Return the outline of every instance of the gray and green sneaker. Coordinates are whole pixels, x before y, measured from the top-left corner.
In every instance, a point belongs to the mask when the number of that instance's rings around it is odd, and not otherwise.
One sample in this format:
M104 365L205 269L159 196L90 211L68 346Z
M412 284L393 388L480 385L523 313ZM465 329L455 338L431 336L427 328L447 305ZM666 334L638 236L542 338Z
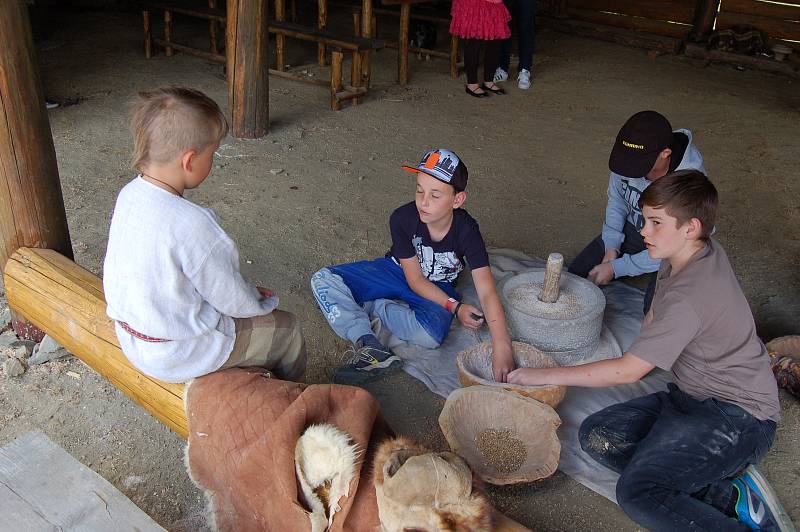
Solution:
M738 494L735 509L738 520L753 530L758 530L784 532L797 532L791 520L781 504L777 496L765 478L754 466L749 465L741 475L732 480L734 487Z
M402 360L388 348L380 348L365 345L360 347L351 347L348 351L351 355L348 363L334 371L333 378L333 383L355 385L373 381L392 373L402 366Z

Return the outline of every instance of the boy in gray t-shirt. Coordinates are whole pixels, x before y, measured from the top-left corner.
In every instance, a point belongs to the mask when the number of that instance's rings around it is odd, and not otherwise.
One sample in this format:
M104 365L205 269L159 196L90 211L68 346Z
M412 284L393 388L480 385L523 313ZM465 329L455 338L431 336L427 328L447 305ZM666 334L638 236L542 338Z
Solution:
M662 260L653 302L635 342L621 358L571 367L544 369L519 368L509 374L508 382L533 385L548 384L597 387L636 382L657 366L674 374L669 389L603 409L586 418L578 435L583 449L598 462L621 474L617 486L617 501L634 521L652 530L700 529L707 530L776 530L790 521L765 479L752 467L769 451L780 415L777 387L771 371L767 351L756 334L752 315L723 248L709 236L715 220L718 193L706 176L692 169L666 175L648 187L639 199L646 222L641 232L650 257Z

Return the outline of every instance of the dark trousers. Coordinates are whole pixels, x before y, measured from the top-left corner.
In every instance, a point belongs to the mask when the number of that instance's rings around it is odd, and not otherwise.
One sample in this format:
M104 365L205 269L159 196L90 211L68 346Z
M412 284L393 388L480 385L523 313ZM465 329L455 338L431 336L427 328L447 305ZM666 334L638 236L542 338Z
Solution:
M498 66L501 43L499 40L464 39L464 60L467 79L468 84L478 84L478 67L480 60L480 51L482 42L485 48L484 59L484 82L492 82L494 73Z
M760 421L736 405L713 399L699 401L681 391L675 384L669 384L669 391L660 392L608 407L586 418L578 431L581 448L595 460L620 474L616 489L618 503L630 518L651 531L700 530L749 530L746 526L724 512L735 496L733 485L728 479L747 466L758 462L767 452L772 443L776 427L774 421Z
M512 17L511 21L512 29L516 29L517 35L519 60L518 71L522 69L531 70L535 39L534 21L537 8L537 0L503 0ZM503 39L499 66L508 72L510 68L510 56L512 44L512 39Z
M587 277L591 269L601 263L606 250L602 236L598 236L582 250L569 265L568 271L583 278ZM624 237L619 256L626 254L635 254L645 250L644 239L631 223L626 221L623 231ZM648 285L645 292L643 313L647 314L652 302L656 285L656 273L650 273Z

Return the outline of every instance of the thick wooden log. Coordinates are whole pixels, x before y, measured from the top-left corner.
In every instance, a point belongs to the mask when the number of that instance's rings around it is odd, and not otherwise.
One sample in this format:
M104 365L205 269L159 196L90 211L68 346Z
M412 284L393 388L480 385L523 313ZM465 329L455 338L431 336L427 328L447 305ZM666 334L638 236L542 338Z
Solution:
M340 110L340 102L335 95L342 90L342 72L343 54L341 50L332 47L331 52L331 69L330 92L330 105L332 110Z
M563 266L563 256L558 253L551 253L548 258L542 289L539 296L539 300L546 303L554 303L558 300L560 293L560 279Z
M455 80L458 76L458 37L455 35L451 35L450 54L450 70L451 78Z
M165 10L163 15L164 19L164 42L169 43L165 47L165 55L169 57L173 55L173 48L169 44L172 41L173 28L172 23L172 14L170 10Z
M591 36L592 33L597 33L597 37L606 40L621 39L626 41L625 32L617 32L613 39L607 38L602 28L592 28L589 23L626 29L641 33L683 39L691 29L690 24L675 23L653 19L611 13L607 12L575 8L570 3L567 9L570 19L563 19L549 18L555 23L575 26L577 34ZM652 46L643 46L633 43L620 42L620 44L649 48ZM586 21L582 24L575 23Z
M398 82L402 87L408 84L408 59L409 37L410 12L411 6L408 2L402 2L400 9L400 26L398 48Z
M152 37L151 20L150 13L147 9L142 12L143 18L144 51L145 55L148 59L152 57Z
M226 44L229 111L231 116L231 134L238 138L259 138L267 135L269 118L269 55L268 9L266 0L227 0L227 21Z
M320 31L324 31L327 28L328 12L327 0L318 0L318 24L317 26ZM318 45L318 62L320 66L324 66L327 64L326 57L326 47L324 43L320 42Z
M697 0L693 22L693 26L688 36L689 42L705 42L714 29L714 25L720 5L720 0Z
M642 27L642 31L634 31L618 27L570 19L562 19L541 16L537 18L537 22L546 27L567 33L614 42L622 45L656 50L666 53L677 53L681 45L681 39L655 34L658 32L647 32ZM658 21L647 21L652 24L675 28L668 30L680 32L684 37L691 27L687 25L672 24ZM633 17L627 17L608 15L624 21L633 19ZM598 11L597 15L604 15ZM635 19L645 21L648 19Z
M24 246L53 248L72 258L72 250L59 178L55 151L34 49L25 1L0 1L0 264L4 264L12 253L19 247ZM26 338L38 340L43 334L15 315L12 319L16 333Z
M4 279L9 305L27 318L174 431L184 438L188 435L188 423L182 401L183 385L162 382L142 374L130 364L120 349L112 320L106 316L106 307L101 280L72 261L52 250L20 248L7 262L4 272Z
M568 0L566 9L582 9L612 13L656 20L678 22L688 24L692 23L695 12L695 0L671 0L667 2L663 1L619 0Z
M275 38L276 54L276 70L281 71L285 71L285 43L286 37L282 34L278 33ZM285 22L285 0L274 0L275 20L279 22Z

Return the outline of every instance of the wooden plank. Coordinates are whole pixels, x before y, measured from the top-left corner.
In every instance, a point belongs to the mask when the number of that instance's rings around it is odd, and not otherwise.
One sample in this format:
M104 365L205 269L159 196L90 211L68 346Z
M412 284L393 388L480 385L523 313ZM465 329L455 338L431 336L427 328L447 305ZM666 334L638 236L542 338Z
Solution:
M73 262L52 250L21 248L9 260L5 268L4 279L9 305L53 338L182 437L188 435L188 424L182 401L183 385L162 382L144 375L131 365L120 349L112 321L107 315L101 280Z
M765 1L749 0L725 0L722 4L721 11L727 13L736 13L748 15L757 15L786 20L800 21L800 0L794 5L786 5L788 2L777 3Z
M542 26L551 28L562 32L574 34L586 37L595 38L624 45L660 51L666 53L677 53L681 43L681 39L649 33L644 33L611 26L576 20L541 16L537 20Z
M569 0L568 8L582 9L615 13L657 20L679 22L689 24L693 21L695 10L695 0L673 0L668 2L660 0Z
M657 20L621 15L568 7L567 11L570 18L595 24L610 26L656 35L680 39L686 37L692 26L682 24L672 23Z
M0 449L0 530L113 530L117 532L130 531L164 531L161 527L107 481L75 459L40 432L29 432Z
M152 42L165 48L169 47L170 50L178 51L190 55L200 57L207 60L224 64L226 61L226 55L216 54L197 49L189 46L177 43L173 41L168 42L159 38L153 38Z
M308 26L288 22L276 21L270 21L268 26L269 32L311 42L321 42L328 46L333 46L348 50L357 50L362 51L383 48L385 43L381 40L356 36L346 36Z
M216 7L211 5L209 7L201 6L195 2L177 1L174 0L170 2L150 2L146 1L140 3L145 7L153 9L172 11L174 13L181 14L193 17L206 19L224 23L226 16L225 11Z
M708 50L705 46L687 42L684 53L689 57L703 59L710 62L720 62L747 67L752 69L768 71L783 74L796 78L800 78L800 66L792 64L788 62L778 62L766 57L750 56L717 50Z
M800 23L755 15L744 15L736 13L724 12L719 12L717 19L716 29L722 29L729 28L736 25L743 24L751 25L766 33L768 38L775 39L800 40Z

